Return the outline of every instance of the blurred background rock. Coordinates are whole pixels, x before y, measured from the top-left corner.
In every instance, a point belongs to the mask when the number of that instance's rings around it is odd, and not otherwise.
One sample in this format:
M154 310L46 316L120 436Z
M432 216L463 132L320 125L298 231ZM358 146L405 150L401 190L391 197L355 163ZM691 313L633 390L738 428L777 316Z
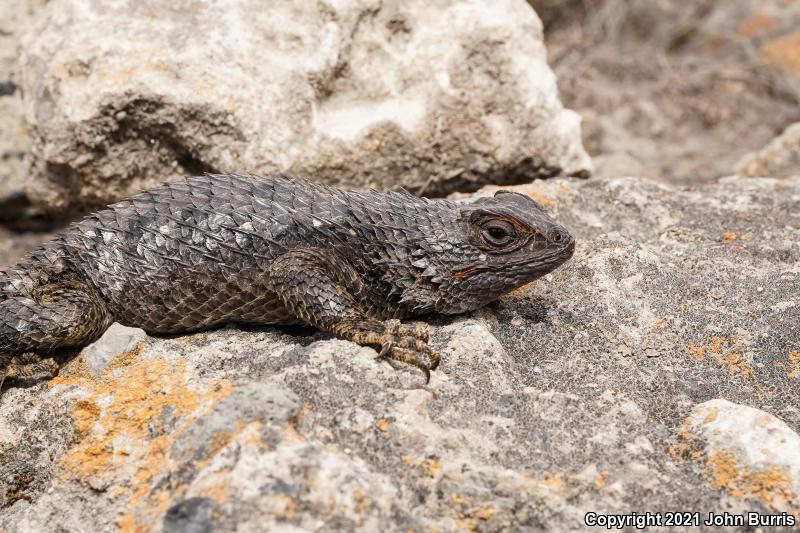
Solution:
M734 173L737 162L751 151L758 150L795 121L800 120L800 2L781 0L704 0L688 2L677 0L530 0L544 22L550 64L557 74L562 102L584 116L584 145L595 160L597 176L632 174L673 183L692 183Z

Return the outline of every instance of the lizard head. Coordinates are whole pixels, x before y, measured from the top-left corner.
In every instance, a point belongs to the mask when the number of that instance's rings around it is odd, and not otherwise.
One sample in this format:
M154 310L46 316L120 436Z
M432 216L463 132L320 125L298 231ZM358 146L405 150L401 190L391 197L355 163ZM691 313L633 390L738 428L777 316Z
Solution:
M575 246L575 240L565 227L555 222L540 204L527 196L509 191L498 191L493 197L482 198L461 208L461 223L464 233L462 244L463 260L454 266L449 282L439 286L444 292L438 306L440 313L458 313L481 307L504 293L523 285L552 271L572 257Z

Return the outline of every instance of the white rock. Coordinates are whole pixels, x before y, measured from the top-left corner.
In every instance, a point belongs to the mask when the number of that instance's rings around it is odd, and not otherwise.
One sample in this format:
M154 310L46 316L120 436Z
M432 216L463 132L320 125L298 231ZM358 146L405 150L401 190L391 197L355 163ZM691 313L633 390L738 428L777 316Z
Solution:
M289 172L347 186L403 187L434 193L553 173L557 167L567 174L588 175L592 163L581 145L580 118L560 105L554 74L547 65L540 20L524 0L424 2L345 0L318 3L235 0L145 4L83 0L51 1L39 23L32 31L22 59L26 115L33 136L31 197L50 211L102 204L134 190L199 171Z
M706 455L711 456L718 452L731 453L738 464L752 472L777 468L788 477L794 497L800 504L800 436L780 419L764 411L747 406L733 403L723 399L715 399L697 405L688 419L691 430L704 439L706 443Z
M99 376L105 369L110 361L116 356L137 348L139 344L147 338L147 334L142 329L123 326L118 323L113 323L106 331L100 339L83 349L81 353L89 370L94 374Z
M776 137L760 150L747 155L736 164L736 172L741 175L755 177L763 176L780 177L796 176L800 175L800 121L786 128L783 133Z

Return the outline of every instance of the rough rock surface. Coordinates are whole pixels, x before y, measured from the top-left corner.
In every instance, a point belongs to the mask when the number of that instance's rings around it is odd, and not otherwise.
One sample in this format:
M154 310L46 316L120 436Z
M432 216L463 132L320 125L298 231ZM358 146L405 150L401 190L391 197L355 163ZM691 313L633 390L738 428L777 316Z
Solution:
M25 124L18 64L22 34L28 29L36 13L40 11L46 0L14 0L3 2L0 6L0 222L14 221L30 207L25 194L25 160L29 147L29 141Z
M96 376L100 376L105 370L113 359L121 354L138 350L139 346L147 337L145 331L139 328L133 328L114 323L106 331L102 337L82 351L83 360L88 370Z
M790 126L780 135L759 151L749 154L742 159L737 166L737 173L748 176L773 176L777 177L800 176L800 121Z
M580 142L580 116L561 107L555 77L547 65L540 20L523 0L436 3L363 0L315 3L232 0L221 2L194 0L173 4L54 0L32 32L22 59L27 118L33 137L30 197L50 212L98 206L161 181L204 171L288 172L348 186L403 187L431 194L478 188L484 184L528 181L535 176L588 175L592 165ZM103 37L113 27L113 38Z
M779 419L761 410L719 399L703 403L695 408L686 423L687 429L694 433L684 433L686 440L694 440L697 435L706 441L704 452L707 464L712 468L717 482L726 487L752 497L770 483L777 488L772 495L769 503L782 511L791 512L800 509L800 436Z
M777 460L766 478L751 478L762 472L744 461L710 462L704 446L708 438L721 450L770 446L774 438L752 423L752 407L782 420L781 433L792 441L800 428L800 178L780 180L733 177L693 190L667 187L633 178L588 181L556 179L516 188L548 206L580 238L576 256L562 269L472 316L453 319L435 317L432 344L443 352L442 365L425 387L417 373L374 361L376 352L308 329L227 329L168 339L147 338L140 350L115 357L98 378L87 371L83 355L76 357L53 382L5 390L0 400L0 522L7 531L40 531L57 522L64 530L240 531L273 530L427 531L582 530L585 512L744 511L778 512L783 501L797 515L797 470ZM691 436L685 422L697 407L729 406L718 398L740 405L719 410L719 420L740 431Z

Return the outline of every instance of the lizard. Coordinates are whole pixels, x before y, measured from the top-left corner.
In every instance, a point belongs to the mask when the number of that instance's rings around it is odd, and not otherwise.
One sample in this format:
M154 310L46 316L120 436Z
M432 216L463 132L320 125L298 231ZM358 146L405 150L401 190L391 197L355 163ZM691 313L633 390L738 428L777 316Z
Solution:
M576 239L529 196L503 190L468 203L418 197L406 192L348 191L308 180L278 175L271 176L206 174L168 183L83 217L14 265L0 271L0 380L35 375L56 376L60 366L52 354L65 349L77 350L97 340L113 321L139 328L152 335L191 333L233 323L258 325L307 324L380 352L378 358L414 365L423 372L427 383L441 358L430 346L427 324L400 321L436 313L451 315L472 311L557 268L573 255Z

